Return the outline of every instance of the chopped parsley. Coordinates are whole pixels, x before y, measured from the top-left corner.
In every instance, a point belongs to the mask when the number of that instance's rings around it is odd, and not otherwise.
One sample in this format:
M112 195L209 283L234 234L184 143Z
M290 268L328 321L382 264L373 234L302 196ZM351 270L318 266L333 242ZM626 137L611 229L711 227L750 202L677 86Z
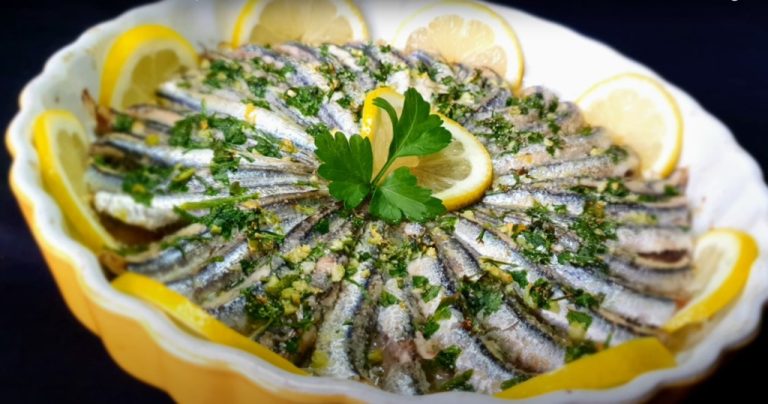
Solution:
M607 240L616 239L616 223L607 219L604 212L604 204L598 201L588 200L581 215L568 226L580 239L581 243L576 251L564 251L558 255L558 262L562 264L569 264L580 267L594 268L603 271L607 271L608 267L601 256L609 251L606 245Z
M254 320L267 323L267 324L278 323L280 322L284 314L284 309L279 299L272 298L268 296L259 294L255 290L248 288L242 292L246 300L245 311L248 317Z
M318 123L310 126L306 128L306 131L310 136L315 137L319 135L320 134L326 134L330 136L331 134L329 129L326 125L322 123Z
M622 161L627 158L629 154L628 154L627 150L619 146L612 145L605 151L605 155L609 156L614 164L618 163Z
M568 296L569 300L570 300L578 307L593 310L598 309L604 298L603 294L596 296L587 292L582 289L577 289L573 290L569 288L564 288L564 290Z
M516 271L511 271L510 273L514 282L518 284L521 289L525 289L528 286L527 271L523 270L514 270Z
M302 87L293 87L287 91L284 97L286 104L294 108L305 116L317 116L324 100L325 94L320 88L313 86L306 86Z
M482 280L474 283L464 283L461 287L461 291L466 303L468 309L474 315L482 314L486 316L490 315L497 311L501 306L503 302L503 294L499 287L489 282L483 282Z
M438 294L441 288L437 285L431 285L426 277L415 275L412 279L413 288L421 291L421 296L424 302L428 302L435 298Z
M462 352L461 348L455 345L452 345L442 350L437 354L433 360L439 367L445 370L450 371L455 371L455 364L458 357Z
M187 191L187 184L192 178L194 174L194 170L185 168L180 166L173 167L153 166L142 166L125 173L121 184L122 190L128 194L137 202L146 205L150 205L154 196L160 194L168 194Z
M255 195L244 195L237 197L228 197L196 203L189 203L173 208L175 212L188 222L203 224L209 229L210 233L228 239L238 232L244 234L250 245L257 250L272 250L284 240L284 235L271 228L276 220L273 213L261 208L246 209L239 206L240 202L255 198ZM207 208L208 212L201 215L192 215L190 211L196 211Z
M604 191L603 192L608 195L619 198L623 198L627 196L630 192L624 183L620 178L612 178L607 180Z
M423 290L422 294L422 298L424 302L428 302L434 299L438 294L440 290L440 287L436 285L429 285Z
M471 369L457 375L445 382L437 388L437 391L445 392L446 391L474 391L474 387L469 382L473 374L473 370Z
M438 331L440 326L439 321L451 318L451 312L449 306L444 306L437 309L433 315L428 318L427 322L423 326L421 331L425 339L429 339L434 333Z
M436 221L438 227L444 231L451 233L455 232L455 227L458 221L458 217L451 215L443 215L445 216L438 217Z
M266 89L269 84L268 78L264 77L248 77L246 80L249 90L254 97L260 98L264 98L266 93ZM259 100L263 102L263 100Z
M227 148L231 149L246 143L249 138L257 144L252 148L267 157L281 157L276 140L258 132L251 124L229 116L210 115L204 112L190 115L176 122L170 131L169 145L190 149L199 148ZM215 130L221 133L220 137L215 136L210 130Z
M412 283L414 288L423 288L428 285L429 285L427 277L416 275L412 277Z
M280 157L280 150L275 139L259 132L250 124L229 116L208 115L205 111L197 114L190 115L176 122L170 131L169 144L188 149L209 148L214 151L210 172L215 180L225 185L229 185L229 173L238 170L241 158L241 150L250 139L252 145L248 146L248 151L254 152L271 157Z
M313 230L321 234L326 234L329 232L330 228L330 220L327 216L316 223Z
M516 129L513 124L500 114L494 114L494 115L479 122L480 125L486 128L489 132L479 132L478 134L490 139L499 146L505 149L505 153L517 154L523 147L534 144L545 144L548 140L547 150L550 154L554 154L555 148L562 148L562 141L553 137L545 137L545 134L537 131Z
M392 305L400 303L400 300L395 296L385 290L384 292L383 290L380 296L379 303L382 307L388 307Z
M531 377L530 376L522 374L521 374L505 381L501 383L501 386L500 386L502 390L508 389L517 385L529 379Z
M577 326L581 328L585 331L589 328L592 322L592 316L586 313L578 311L573 310L569 310L566 317L569 325L573 326Z
M595 343L589 340L584 340L573 343L574 344L566 348L565 357L565 362L568 363L578 359L584 356L590 355L595 353L598 351L597 347Z
M532 301L538 308L545 309L549 309L552 302L552 297L554 293L554 289L552 284L544 278L538 278L531 286L528 293Z
M134 118L126 114L116 113L114 119L112 126L112 130L117 132L130 133L134 122Z
M447 85L447 90L438 93L434 95L434 102L437 109L442 113L452 119L461 121L474 112L474 108L461 100L472 94L469 88L464 83L456 81L453 77L446 77L442 79L442 84Z
M286 82L286 76L290 73L292 73L296 70L293 66L287 63L279 68L275 64L269 63L258 57L251 59L254 68L261 71L265 73L276 82Z
M203 83L214 88L223 88L230 85L239 78L242 77L243 69L237 62L218 59L210 62L210 66Z

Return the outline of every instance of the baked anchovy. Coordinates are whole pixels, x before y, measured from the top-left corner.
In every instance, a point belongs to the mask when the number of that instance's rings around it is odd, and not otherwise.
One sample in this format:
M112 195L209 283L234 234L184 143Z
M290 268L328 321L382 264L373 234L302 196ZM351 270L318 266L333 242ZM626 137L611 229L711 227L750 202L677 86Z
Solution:
M493 393L607 347L642 336L665 337L661 327L690 296L692 240L684 170L663 180L645 181L638 178L638 159L632 151L613 144L603 129L586 125L578 108L539 86L516 92L492 71L448 63L422 51L404 54L385 45L359 44L312 46L288 43L267 48L252 45L204 52L200 68L185 72L157 88L158 105L135 105L119 112L97 105L86 95L84 101L98 122L86 179L93 207L128 247L102 254L102 263L112 271L131 271L154 278L193 301L226 324L314 374L369 383L399 394L415 395L456 389ZM313 135L325 130L358 133L365 93L382 85L402 92L415 87L437 110L462 124L485 145L494 160L494 184L476 204L425 223L389 225L358 211L347 211L329 195L326 182L318 177Z

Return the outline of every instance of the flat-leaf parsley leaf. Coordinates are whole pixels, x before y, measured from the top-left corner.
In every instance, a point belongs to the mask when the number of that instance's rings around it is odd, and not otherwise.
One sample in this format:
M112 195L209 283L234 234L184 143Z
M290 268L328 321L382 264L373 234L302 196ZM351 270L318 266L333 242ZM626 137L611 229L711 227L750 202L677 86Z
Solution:
M450 132L441 126L443 122L439 115L431 114L429 105L415 89L411 88L406 92L402 111L399 117L394 107L383 98L376 98L373 103L389 115L393 128L393 137L388 153L388 159L377 173L373 173L373 152L370 139L355 135L348 137L338 132L332 136L328 130L314 130L316 154L322 163L318 170L319 176L330 181L329 192L336 199L342 201L348 209L354 209L370 196L370 213L390 223L397 223L404 218L421 222L434 218L446 210L441 200L432 196L431 190L418 186L416 177L405 167L400 167L390 173L389 169L397 158L409 156L424 156L438 152L448 146L452 139Z

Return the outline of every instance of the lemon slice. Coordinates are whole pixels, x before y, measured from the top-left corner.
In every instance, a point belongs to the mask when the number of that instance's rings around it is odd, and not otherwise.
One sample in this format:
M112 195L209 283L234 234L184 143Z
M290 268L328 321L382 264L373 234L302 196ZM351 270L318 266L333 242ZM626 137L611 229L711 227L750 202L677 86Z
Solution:
M131 29L119 35L110 48L105 61L101 76L101 91L99 100L101 105L108 105L115 108L123 108L142 103L152 103L155 99L155 91L159 84L167 80L181 69L197 66L197 53L193 46L182 36L170 28L159 25L143 25Z
M460 63L475 67L486 67L495 71L511 83L513 87L518 88L522 81L524 62L520 44L515 33L507 21L485 5L467 1L448 0L433 3L421 9L406 19L399 27L393 41L393 45L408 52L418 50L440 55L449 62Z
M572 362L550 373L537 376L501 392L495 395L500 398L513 399L527 398L555 391L578 389L604 389L617 386L628 382L641 374L655 370L673 367L677 364L671 352L655 338L648 337L633 340Z
M617 143L628 146L638 153L641 159L642 173L645 178L657 178L669 176L676 167L682 150L683 134L683 121L679 108L671 95L663 88L661 84L650 78L636 74L623 74L608 79L593 86L576 101L582 109L586 120L589 124L606 127Z
M443 121L443 127L452 133L453 142L440 152L428 156L399 158L390 168L389 172L404 166L408 167L417 178L419 185L430 189L435 197L441 199L447 210L455 210L479 200L492 181L492 161L485 147L471 134L459 124L438 113ZM373 104L374 100L379 97L387 100L400 115L405 97L388 87L381 87L368 93L364 103L361 125L361 136L371 138L373 153L373 170L375 176L387 161L389 146L393 137L391 120L387 114Z
M696 273L693 283L696 292L693 298L672 318L662 327L670 333L689 325L699 323L707 320L739 296L747 282L753 264L758 254L757 244L751 236L741 231L726 229L716 229L708 232L698 239L694 253L694 266Z
M284 358L258 343L240 334L227 326L185 297L170 289L164 285L148 277L134 273L126 272L115 279L111 284L118 290L146 301L157 307L192 332L211 341L246 351L288 372L304 375L306 373Z
M235 24L231 42L233 46L239 46L245 43L254 43L262 45L293 41L309 44L334 43L340 44L352 41L368 41L368 28L360 11L352 0L249 0L243 7Z
M99 251L106 247L113 248L119 245L104 228L88 203L89 193L83 180L89 162L88 153L89 140L86 131L80 122L72 113L62 110L49 110L40 114L34 123L33 130L34 142L40 157L42 179L46 187L60 205L70 227L83 243L92 250Z

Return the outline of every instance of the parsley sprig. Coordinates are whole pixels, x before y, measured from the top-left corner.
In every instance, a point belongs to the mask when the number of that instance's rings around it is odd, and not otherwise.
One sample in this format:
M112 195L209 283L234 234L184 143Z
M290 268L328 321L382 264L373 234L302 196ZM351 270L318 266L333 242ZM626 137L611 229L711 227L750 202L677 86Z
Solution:
M397 223L405 218L420 222L431 219L446 211L440 200L432 196L431 190L418 186L416 177L404 166L389 172L396 159L411 156L425 156L438 152L448 146L452 139L450 132L442 126L443 120L437 115L431 114L429 105L414 88L406 91L402 112L398 118L395 108L386 100L382 98L374 99L374 105L384 110L392 121L393 135L386 161L379 171L373 176L373 152L370 140L355 134L349 138L338 132L334 136L327 130L318 131L315 136L316 154L322 163L317 171L320 176L330 181L329 191L332 196L343 202L348 209L354 209L370 196L369 212L374 216L391 223Z

